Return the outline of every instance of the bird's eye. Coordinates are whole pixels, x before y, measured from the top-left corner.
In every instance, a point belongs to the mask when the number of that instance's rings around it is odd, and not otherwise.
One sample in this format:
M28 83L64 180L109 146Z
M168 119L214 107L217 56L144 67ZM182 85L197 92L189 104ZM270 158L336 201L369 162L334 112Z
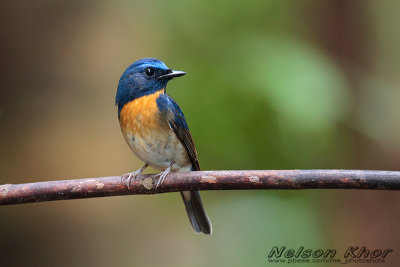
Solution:
M153 76L155 72L154 68L150 67L147 67L145 70L145 74L148 76Z

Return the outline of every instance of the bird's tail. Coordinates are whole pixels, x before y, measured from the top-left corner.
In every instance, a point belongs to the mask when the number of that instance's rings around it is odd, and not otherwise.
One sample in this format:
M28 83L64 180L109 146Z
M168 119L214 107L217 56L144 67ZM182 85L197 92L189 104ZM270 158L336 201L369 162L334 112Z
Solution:
M192 226L196 232L202 232L205 234L212 234L212 227L209 219L205 211L198 191L182 191L181 195L184 202L189 219Z

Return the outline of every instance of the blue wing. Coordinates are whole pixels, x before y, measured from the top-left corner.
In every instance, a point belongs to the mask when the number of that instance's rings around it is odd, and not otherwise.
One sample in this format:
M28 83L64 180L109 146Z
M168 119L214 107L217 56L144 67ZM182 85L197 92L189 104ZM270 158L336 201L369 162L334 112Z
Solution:
M190 132L183 113L175 101L170 97L166 94L161 94L156 101L162 117L166 118L170 126L173 130L184 147L187 152L193 167L192 167L195 172L200 170L197 153L194 143L193 139Z

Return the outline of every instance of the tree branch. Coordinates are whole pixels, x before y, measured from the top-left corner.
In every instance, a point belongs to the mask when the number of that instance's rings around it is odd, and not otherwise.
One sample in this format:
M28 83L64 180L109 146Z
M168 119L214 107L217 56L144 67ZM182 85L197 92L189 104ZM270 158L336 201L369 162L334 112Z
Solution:
M71 199L142 194L151 194L189 190L232 190L255 189L358 189L381 190L400 190L400 172L396 171L341 170L259 170L257 171L206 171L179 173L172 173L167 176L163 184L156 190L155 185L156 179L151 175L142 175L132 182L128 190L126 180L119 176L69 180L52 181L22 184L6 184L0 186L0 205Z

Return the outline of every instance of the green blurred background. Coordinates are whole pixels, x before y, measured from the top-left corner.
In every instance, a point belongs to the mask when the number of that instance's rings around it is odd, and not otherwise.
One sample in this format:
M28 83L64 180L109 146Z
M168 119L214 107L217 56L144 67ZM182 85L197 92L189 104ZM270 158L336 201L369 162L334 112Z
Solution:
M0 184L118 175L138 169L142 164L130 151L120 132L114 100L119 77L128 65L141 57L159 57L170 67L186 71L188 75L169 83L168 93L179 103L185 114L198 149L202 170L231 169L298 169L337 168L398 170L400 157L400 78L400 32L398 12L400 5L399 1L267 1L263 0L241 1L175 1L3 1L0 10L1 54L0 79ZM178 193L149 196L128 196L19 205L0 208L0 266L271 266L265 259L272 246L332 248L342 252L351 245L394 249L395 253L384 266L398 266L400 243L400 194L393 192L334 190L310 190L306 191L223 191L203 192L203 200L214 227L213 236L195 235L189 224Z

